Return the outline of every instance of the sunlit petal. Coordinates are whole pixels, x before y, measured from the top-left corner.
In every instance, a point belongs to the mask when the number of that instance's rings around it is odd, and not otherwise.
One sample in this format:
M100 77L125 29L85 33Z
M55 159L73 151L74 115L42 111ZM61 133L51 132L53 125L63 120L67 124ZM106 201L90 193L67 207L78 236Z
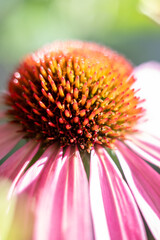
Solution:
M130 137L129 140L125 140L125 142L130 149L142 158L147 161L151 163L160 168L160 145L159 143L160 141L157 141L157 139L155 139L152 137L150 135L148 140L148 134L144 140L141 139L144 139L140 137L142 136L141 134L137 134L137 135Z
M160 175L154 170L144 161L125 146L123 143L119 142L118 144L117 142L118 149L116 152L122 168L127 181L133 193L139 207L151 231L156 239L160 239L160 183Z
M31 192L35 191L36 185L38 190L39 191L42 187L43 189L44 184L49 173L50 166L53 164L53 160L54 161L58 151L57 145L55 144L50 146L49 146L38 160L29 168L21 178L18 183L16 187L16 192L20 193L24 191L29 191L31 195Z
M143 106L146 110L146 115L145 119L148 120L143 123L144 124L140 123L139 126L138 126L140 130L143 130L151 133L157 135L155 136L160 136L160 129L159 125L160 119L160 107L159 109L158 104L160 101L160 96L159 92L160 86L160 63L150 62L140 65L139 67L135 68L134 74L137 79L137 80L134 87L141 90L137 93L141 98L146 100L143 104Z
M25 170L26 167L32 159L37 152L39 148L39 144L37 144L37 142L31 140L9 157L0 167L0 176L7 177L13 180Z
M54 173L49 175L48 179L43 191L42 191L40 200L38 205L37 216L37 220L35 234L35 239L39 240L44 239L52 240L63 239L80 239L85 240L92 239L92 229L90 212L88 190L88 183L86 174L77 148L69 147L66 151L64 158L60 159L59 155L55 160L54 165ZM44 222L44 214L45 216L45 225Z
M90 193L92 214L95 232L96 239L116 239L146 239L145 233L142 221L138 209L130 192L126 184L120 175L114 164L112 160L104 148L100 146L96 146L95 151L93 148L91 155L91 164L90 187Z

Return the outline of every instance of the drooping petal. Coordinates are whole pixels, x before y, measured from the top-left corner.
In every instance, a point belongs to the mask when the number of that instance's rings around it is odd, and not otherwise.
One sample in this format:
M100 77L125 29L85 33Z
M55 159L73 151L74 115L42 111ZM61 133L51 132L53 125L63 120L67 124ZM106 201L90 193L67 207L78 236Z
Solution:
M3 119L7 118L6 112L4 111L0 111L0 120Z
M25 169L34 156L37 152L39 148L39 144L35 141L33 141L31 140L9 157L0 167L0 176L6 177L12 179L10 180L14 180L17 177L22 174L22 173Z
M38 160L28 169L18 182L18 183L16 186L16 191L17 193L21 193L24 191L29 191L31 195L37 186L38 192L42 188L45 183L47 177L49 173L49 169L55 159L56 156L59 149L56 144L52 144L54 145L49 146Z
M7 123L0 126L1 139L0 137L0 159L2 159L16 144L22 139L23 135L22 133L18 132L20 129L20 127L18 125L10 123Z
M9 92L5 90L1 91L0 92L0 103L1 109L6 109L7 105L6 107L6 97L9 96Z
M117 155L125 176L128 183L134 196L141 211L153 235L154 235L155 239L160 239L160 175L148 165L148 164L135 154L122 143L121 142L117 142L118 151L117 149L116 152Z
M75 239L88 240L93 239L93 236L90 211L89 203L88 184L87 177L77 148L68 147L65 154L64 158L62 158L62 153L58 154L53 164L53 168L50 167L50 173L43 191L42 191L40 199L37 210L37 218L35 232L35 238L33 239L39 240L44 239L51 240L64 239L70 240Z
M151 163L160 168L160 140L158 141L150 136L148 138L147 134L145 140L141 140L141 137L139 140L138 134L135 136L133 136L128 139L130 140L125 140L125 142L132 150L134 152L142 158L147 161ZM155 140L157 141L152 141ZM159 147L158 145L159 143Z
M136 134L132 136L130 136L130 138L131 140L145 151L151 155L159 160L160 160L160 136L159 138L146 133L139 133L141 134Z
M134 87L137 89L141 88L138 94L142 99L146 99L146 100L143 104L143 106L146 110L146 118L149 121L145 121L142 125L142 123L138 126L140 130L146 131L150 133L160 137L160 129L159 125L160 119L160 109L158 105L160 101L160 96L159 92L160 86L160 63L150 62L149 63L143 64L136 68L135 69L134 74L137 79L137 80Z
M91 155L90 182L90 194L91 208L96 239L104 240L109 239L115 240L126 239L146 239L145 231L143 225L141 217L132 195L129 190L125 182L117 170L113 161L108 154L104 148L98 145L92 150Z

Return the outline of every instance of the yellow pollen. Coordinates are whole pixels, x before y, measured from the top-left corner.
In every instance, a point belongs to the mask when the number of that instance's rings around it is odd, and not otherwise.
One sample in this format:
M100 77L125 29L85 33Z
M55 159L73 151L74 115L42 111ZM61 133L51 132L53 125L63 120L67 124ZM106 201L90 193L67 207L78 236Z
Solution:
M124 139L127 134L135 131L134 127L143 113L143 109L138 106L143 101L136 97L136 91L131 87L135 80L132 74L133 69L130 63L124 57L109 49L92 43L80 42L63 42L61 43L55 43L44 48L26 57L15 72L9 82L9 96L6 97L6 103L10 106L8 113L12 118L12 120L21 125L26 138L35 138L41 141L45 146L57 141L63 146L71 144L76 144L84 150L90 151L91 148L95 143L102 144L108 147L113 147L115 139Z

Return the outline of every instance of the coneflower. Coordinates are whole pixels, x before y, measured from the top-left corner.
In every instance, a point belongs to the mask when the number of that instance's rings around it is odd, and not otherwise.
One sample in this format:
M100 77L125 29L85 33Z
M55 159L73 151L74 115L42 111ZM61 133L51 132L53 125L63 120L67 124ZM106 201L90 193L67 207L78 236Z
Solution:
M75 41L71 42L57 42L27 56L14 73L9 81L8 92L1 99L8 109L0 113L2 119L7 118L8 122L0 125L0 153L1 159L22 139L26 139L26 144L6 159L0 167L0 176L12 179L12 185L8 195L26 193L31 201L34 199L35 221L33 239L38 240L84 239L88 240L93 239L100 240L111 239L147 239L146 234L141 214L142 214L155 239L160 239L160 176L147 162L160 168L160 143L159 138L147 133L147 137L143 138L144 134L139 127L146 114L143 107L144 99L139 98L137 91L133 87L136 83L135 73L130 63L122 56L111 50L93 43Z

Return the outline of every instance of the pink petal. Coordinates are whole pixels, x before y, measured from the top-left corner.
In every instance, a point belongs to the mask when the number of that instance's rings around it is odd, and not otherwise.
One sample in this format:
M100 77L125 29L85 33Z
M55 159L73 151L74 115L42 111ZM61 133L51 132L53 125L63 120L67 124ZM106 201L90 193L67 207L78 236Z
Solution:
M160 96L159 92L160 86L160 63L151 62L150 63L146 63L141 65L135 69L134 74L137 79L137 80L134 87L137 89L141 89L138 94L142 99L146 99L147 100L143 103L143 107L147 110L146 113L146 119L148 119L148 121L144 122L145 123L139 125L139 129L153 134L157 136L160 136L160 129L159 125L160 119L160 107L159 109Z
M0 111L0 120L3 119L7 118L6 111Z
M117 240L130 239L146 239L145 231L142 220L137 207L127 185L121 176L116 167L113 161L108 154L104 148L97 144L94 151L94 148L91 153L90 183L90 194L91 208L96 239L104 240L107 239Z
M160 160L160 138L158 138L149 134L143 133L139 133L141 134L136 134L132 136L130 136L130 139L140 147L148 153L151 154L151 155L159 160Z
M87 177L80 156L79 152L77 148L68 147L65 154L64 158L62 158L62 154L58 155L54 161L53 166L54 167L50 167L50 173L43 191L42 191L40 200L38 204L37 215L37 219L35 231L35 238L33 239L39 240L43 239L52 240L62 239L65 240L72 240L78 239L85 240L89 240L93 239L92 233L92 229L90 211L89 205L88 182Z
M6 108L6 105L5 100L8 95L9 97L9 92L5 91L1 91L0 94L0 105L2 108Z
M39 143L38 145L36 141L30 141L27 143L13 154L0 166L0 176L7 177L13 180L22 172L23 172L29 163L37 152L39 148Z
M21 178L17 185L16 186L16 192L19 193L26 191L33 195L34 192L36 187L37 187L38 193L42 187L43 189L43 186L45 182L49 172L51 164L53 164L53 162L56 156L59 149L58 148L56 144L52 144L54 145L49 146L38 160L29 168Z
M20 127L18 125L10 123L5 123L7 124L0 125L0 159L2 159L18 142L22 139L23 135L22 133L18 132L20 129Z
M160 175L154 170L144 161L130 150L122 143L121 142L117 142L118 151L117 149L116 151L117 155L125 176L128 183L134 196L141 211L151 231L155 238L156 239L160 239Z
M146 134L146 137L143 141L140 136L142 134L137 134L130 137L129 140L125 140L125 142L133 152L134 152L142 158L160 168L160 139L159 141L151 136Z

